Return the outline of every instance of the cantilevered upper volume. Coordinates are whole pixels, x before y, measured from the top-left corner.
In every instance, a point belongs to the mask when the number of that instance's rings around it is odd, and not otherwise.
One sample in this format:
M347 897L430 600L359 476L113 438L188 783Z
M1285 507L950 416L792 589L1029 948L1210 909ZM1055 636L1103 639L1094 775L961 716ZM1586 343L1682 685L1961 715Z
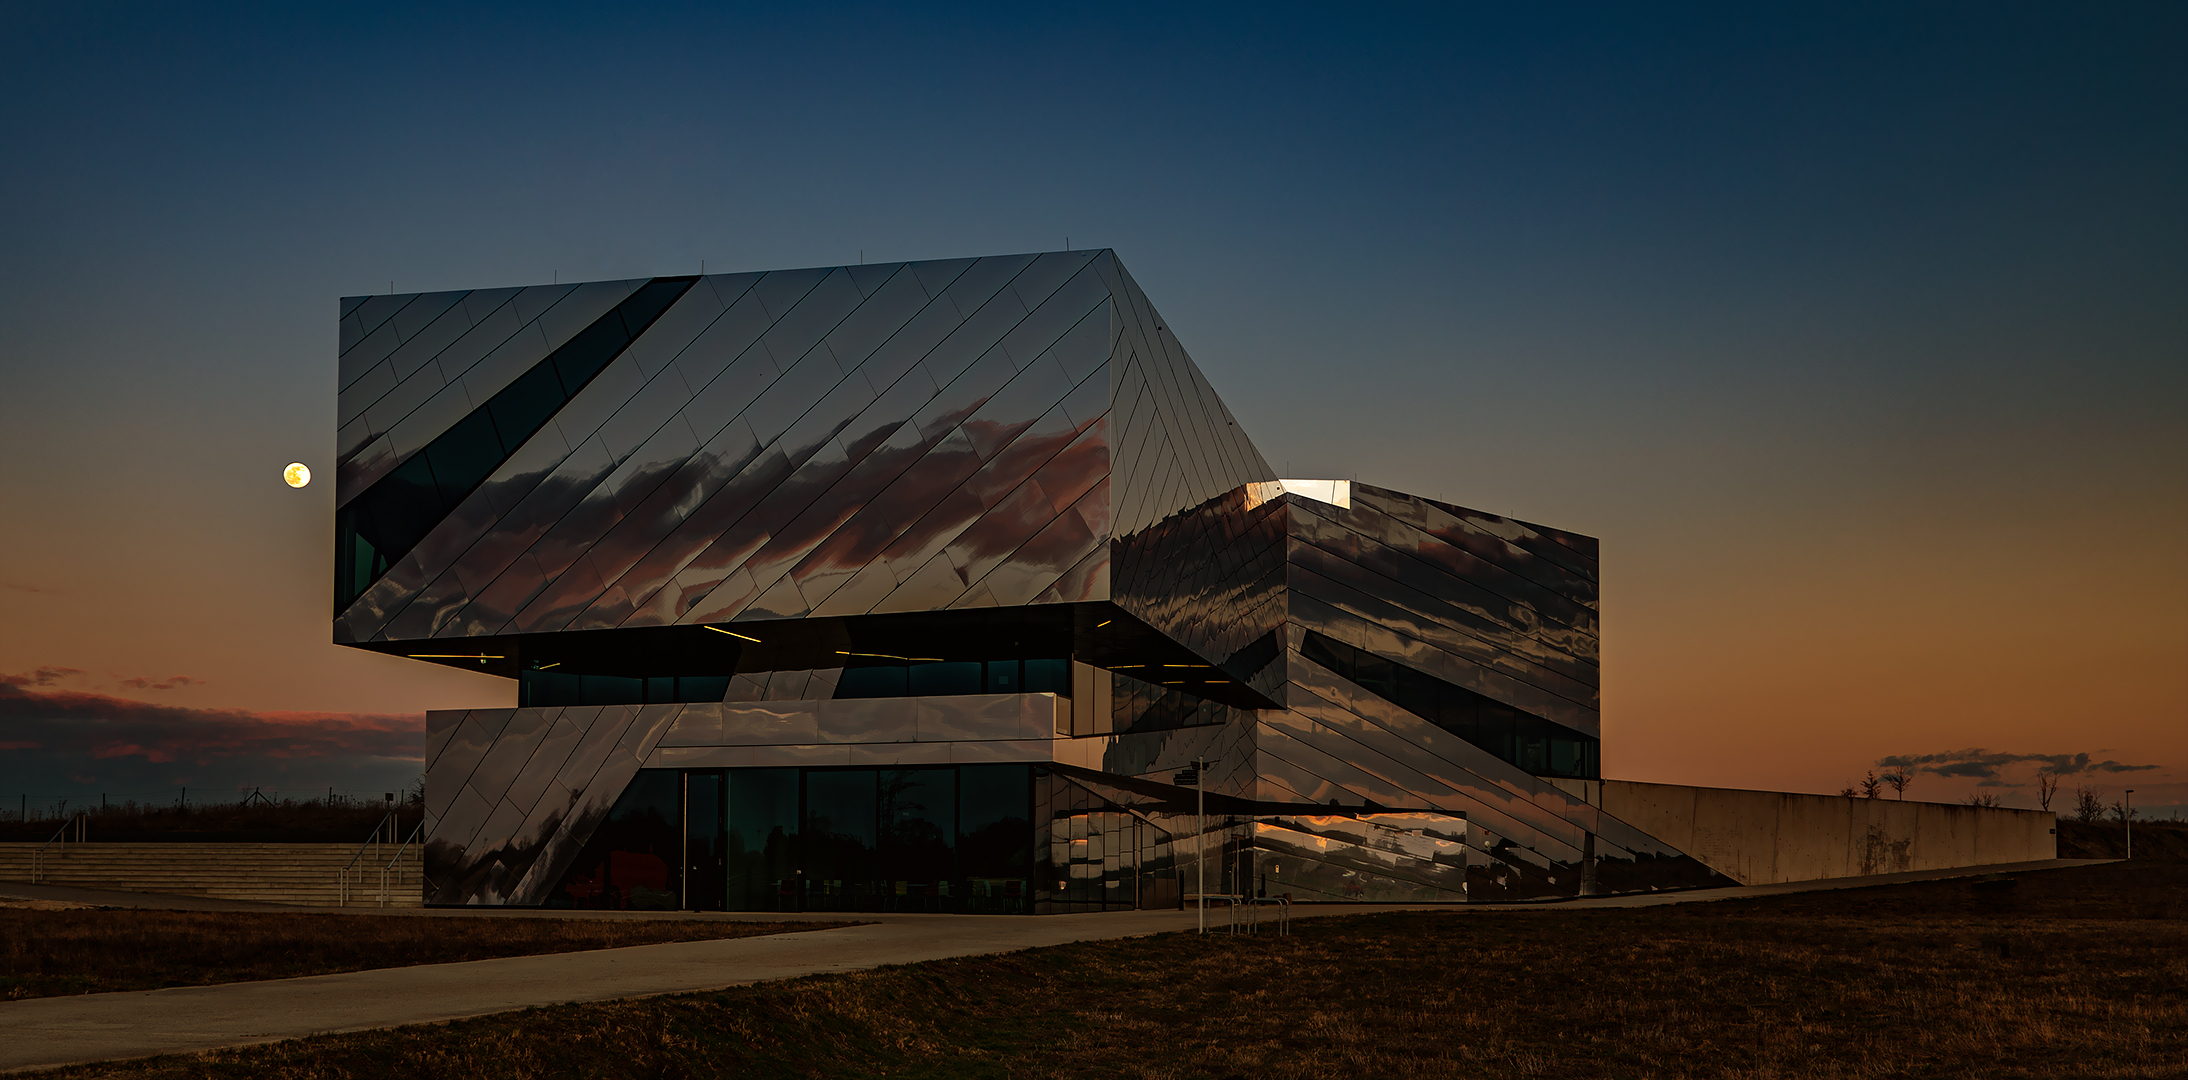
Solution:
M1601 811L1596 545L1593 539L1358 483L1279 479L1109 250L347 299L342 306L335 641L514 678L514 707L432 714L425 775L428 894L438 902L787 910L1069 911L1178 903L1188 856L1227 894L1268 885L1314 897L1430 900L1551 895L1715 879L1681 852Z
M513 665L514 652L478 640L556 633L1111 600L1121 541L1182 510L1274 475L1110 250L348 299L342 310L335 640L384 649L431 639L472 639L489 671Z

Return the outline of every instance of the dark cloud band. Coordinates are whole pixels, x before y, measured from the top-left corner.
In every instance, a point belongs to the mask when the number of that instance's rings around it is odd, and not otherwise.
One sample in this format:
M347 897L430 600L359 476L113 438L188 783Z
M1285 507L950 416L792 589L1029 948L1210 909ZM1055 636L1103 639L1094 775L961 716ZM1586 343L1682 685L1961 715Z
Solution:
M1888 756L1877 760L1877 767L1909 772L1990 780L1998 778L2006 767L2028 763L2037 764L2036 773L2057 776L2112 774L2159 769L2159 765L2123 763L2115 760L2095 761L2088 753L2060 754L2004 753L1978 748L1930 754Z

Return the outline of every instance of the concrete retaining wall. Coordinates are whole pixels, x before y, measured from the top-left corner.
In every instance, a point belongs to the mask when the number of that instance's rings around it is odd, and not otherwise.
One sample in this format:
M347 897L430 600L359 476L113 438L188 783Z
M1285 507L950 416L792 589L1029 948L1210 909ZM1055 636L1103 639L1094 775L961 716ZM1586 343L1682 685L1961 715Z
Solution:
M424 901L419 845L411 845L396 861L396 845L382 845L357 861L357 844L147 843L88 842L48 848L38 855L34 879L41 884L314 906L376 906L381 906L382 870L395 860L394 870L386 875L388 907L421 907ZM34 873L33 856L42 844L0 842L0 882L32 882ZM356 859L356 868L349 872L344 890L344 871Z
M1749 885L2041 860L2055 858L2054 814L2042 811L1973 807L1964 805L1697 787L1605 780L1601 789L1601 810L1685 852L1728 877Z

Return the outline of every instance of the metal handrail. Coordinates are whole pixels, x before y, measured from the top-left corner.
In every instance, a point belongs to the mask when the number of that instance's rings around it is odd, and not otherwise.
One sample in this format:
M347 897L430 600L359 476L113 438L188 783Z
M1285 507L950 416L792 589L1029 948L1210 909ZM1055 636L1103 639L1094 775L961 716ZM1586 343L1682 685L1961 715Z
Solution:
M338 874L338 906L347 906L349 891L349 880L350 874L364 858L367 850L383 842L379 838L382 830L397 813L392 807L375 826L367 840L360 844L351 861Z
M410 846L418 840L422 832L424 822L421 820L412 833L402 844L388 863L380 869L380 906L385 907L390 903L390 887L389 876L391 872L396 874L396 884L400 883L402 872L399 868L399 863Z
M88 811L80 811L66 820L52 837L33 853L32 884L37 884L39 880L43 855L47 849L59 844L65 853L68 832L72 826L77 830L76 842L81 843L85 842L85 829L88 818Z

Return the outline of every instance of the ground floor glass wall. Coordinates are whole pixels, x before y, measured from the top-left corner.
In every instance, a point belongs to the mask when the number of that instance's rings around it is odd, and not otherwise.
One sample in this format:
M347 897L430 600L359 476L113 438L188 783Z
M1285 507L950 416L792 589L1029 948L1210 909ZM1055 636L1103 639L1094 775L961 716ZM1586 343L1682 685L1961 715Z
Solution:
M1029 913L1033 910L1034 768L1025 763L899 768L771 768L641 771L607 816L549 899L549 906L671 910Z

